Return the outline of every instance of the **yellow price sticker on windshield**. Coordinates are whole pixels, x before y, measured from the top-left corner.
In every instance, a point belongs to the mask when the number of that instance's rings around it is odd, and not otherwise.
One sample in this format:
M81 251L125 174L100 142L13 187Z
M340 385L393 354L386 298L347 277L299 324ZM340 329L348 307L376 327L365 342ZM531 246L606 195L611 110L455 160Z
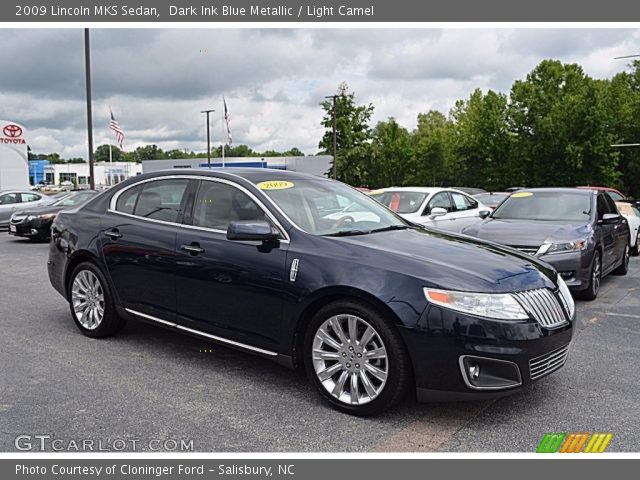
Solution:
M264 181L257 184L257 187L262 190L275 190L286 189L294 187L294 183L287 181Z
M533 196L533 193L531 192L519 192L512 194L511 197L516 198L521 198Z

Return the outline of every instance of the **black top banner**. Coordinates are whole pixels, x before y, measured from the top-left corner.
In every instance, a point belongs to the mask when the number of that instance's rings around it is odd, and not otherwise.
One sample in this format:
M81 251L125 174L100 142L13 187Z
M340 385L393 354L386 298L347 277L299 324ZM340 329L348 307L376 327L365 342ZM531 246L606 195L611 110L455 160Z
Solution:
M218 23L237 22L635 22L640 20L640 3L626 0L610 0L606 2L591 0L538 0L534 2L519 0L449 0L445 1L387 0L321 0L313 1L277 0L133 0L129 1L63 0L56 1L34 0L16 0L0 4L0 22L7 22L196 22Z

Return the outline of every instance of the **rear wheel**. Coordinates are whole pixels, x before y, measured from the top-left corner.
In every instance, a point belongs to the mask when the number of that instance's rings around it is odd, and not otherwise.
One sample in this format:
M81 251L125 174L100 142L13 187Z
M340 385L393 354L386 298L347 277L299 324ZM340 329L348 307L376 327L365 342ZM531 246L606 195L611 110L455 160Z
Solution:
M411 381L411 371L410 362L403 343L399 335L383 316L364 303L344 300L332 303L322 308L312 319L305 335L305 366L308 374L320 393L333 407L345 412L357 415L371 415L387 409L401 400L406 394Z
M632 256L636 256L640 255L640 231L637 235L634 247L631 250L631 254Z
M100 269L90 262L83 262L76 266L71 275L68 288L68 299L72 316L76 324L84 335L97 338L113 335L123 328L125 324L125 320L117 315L113 302L113 298L108 284Z
M590 271L588 287L584 290L577 292L577 296L584 300L594 300L597 296L599 291L602 275L601 254L597 251L596 251L593 258Z

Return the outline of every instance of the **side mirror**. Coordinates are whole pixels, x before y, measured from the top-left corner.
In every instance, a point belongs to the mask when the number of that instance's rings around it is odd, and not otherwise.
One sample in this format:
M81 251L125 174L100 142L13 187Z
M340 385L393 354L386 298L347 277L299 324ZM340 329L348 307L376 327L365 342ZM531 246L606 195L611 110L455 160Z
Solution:
M608 213L603 215L601 219L602 223L607 224L617 223L618 222L620 218L619 214L612 213Z
M491 211L486 210L482 210L480 211L479 212L479 217L482 219L484 219L488 217L491 213Z
M435 207L431 209L429 216L430 219L433 219L442 216L446 215L448 213L447 210L441 207Z
M277 240L280 236L278 232L274 229L270 223L266 221L234 221L228 225L226 237L230 240L239 241L261 241L265 242Z

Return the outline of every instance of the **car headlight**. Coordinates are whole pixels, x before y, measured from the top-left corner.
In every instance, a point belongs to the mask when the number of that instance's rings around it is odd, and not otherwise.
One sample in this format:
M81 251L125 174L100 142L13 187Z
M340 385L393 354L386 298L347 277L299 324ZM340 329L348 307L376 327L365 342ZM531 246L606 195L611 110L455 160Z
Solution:
M538 252L538 255L550 254L559 253L565 253L575 251L580 251L585 249L587 244L587 240L575 240L577 241L566 242L562 242L556 243L550 242L543 244Z
M424 293L427 300L431 303L447 308L472 315L495 319L510 320L525 320L529 318L528 314L516 299L512 295L508 294L470 293L469 292L449 291L426 288L424 288Z
M560 296L565 308L569 314L569 318L573 318L575 311L575 303L568 287L565 282L559 274L557 280Z
M51 213L47 214L43 214L38 216L39 219L42 220L52 220L58 214L54 213Z

